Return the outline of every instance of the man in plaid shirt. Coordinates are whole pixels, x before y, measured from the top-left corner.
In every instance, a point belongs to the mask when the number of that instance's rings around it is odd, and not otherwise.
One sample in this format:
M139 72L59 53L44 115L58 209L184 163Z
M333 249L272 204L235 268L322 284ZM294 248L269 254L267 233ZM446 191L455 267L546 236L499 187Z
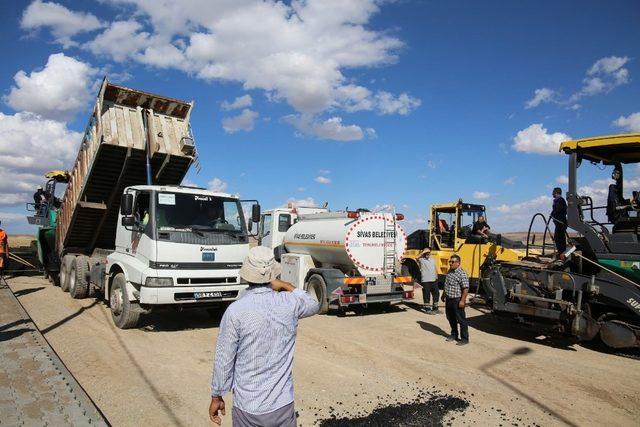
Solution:
M460 267L461 258L457 255L452 255L449 260L449 270L445 280L444 291L441 299L445 303L446 315L451 327L451 333L446 341L457 341L457 345L465 345L469 343L468 326L464 309L469 287L469 281L467 273ZM460 336L458 333L458 325L460 325Z

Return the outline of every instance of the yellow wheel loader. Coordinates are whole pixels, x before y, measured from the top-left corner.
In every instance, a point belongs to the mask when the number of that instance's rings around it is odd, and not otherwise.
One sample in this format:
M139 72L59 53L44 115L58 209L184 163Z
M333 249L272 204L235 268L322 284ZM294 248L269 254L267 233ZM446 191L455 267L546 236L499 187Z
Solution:
M431 256L435 261L438 274L439 282L443 282L448 269L448 261L452 255L457 254L461 259L461 266L469 276L472 290L477 289L479 283L481 267L487 258L503 261L518 261L524 257L526 247L523 243L510 240L498 235L490 233L488 239L472 234L473 225L481 215L486 218L486 210L485 205L465 203L461 199L454 203L432 205L428 229L417 231L408 236L408 248L404 254L402 263L406 273L418 281L420 277L419 258L426 247L431 249Z

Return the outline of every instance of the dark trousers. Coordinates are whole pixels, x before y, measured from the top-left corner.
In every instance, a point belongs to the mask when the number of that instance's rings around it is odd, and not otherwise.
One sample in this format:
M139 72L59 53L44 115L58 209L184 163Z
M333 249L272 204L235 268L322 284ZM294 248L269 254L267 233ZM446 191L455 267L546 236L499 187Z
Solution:
M564 253L566 250L567 245L566 238L566 229L567 229L566 225L556 222L555 225L554 236L554 240L556 248L559 254Z
M469 341L468 329L468 325L464 309L459 308L460 298L446 298L446 316L451 328L451 336L457 339L460 337L464 340ZM460 334L458 334L458 324L460 327Z
M438 282L421 282L423 298L424 305L431 305L430 299L432 298L433 301L432 306L433 308L437 309L438 306L439 294Z

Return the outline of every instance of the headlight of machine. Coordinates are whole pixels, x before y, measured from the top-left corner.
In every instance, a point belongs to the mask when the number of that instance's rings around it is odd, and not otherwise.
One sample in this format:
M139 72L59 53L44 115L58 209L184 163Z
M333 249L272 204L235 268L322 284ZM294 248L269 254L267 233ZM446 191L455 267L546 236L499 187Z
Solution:
M173 286L173 279L169 277L169 278L147 277L145 281L145 286L148 287L169 287Z

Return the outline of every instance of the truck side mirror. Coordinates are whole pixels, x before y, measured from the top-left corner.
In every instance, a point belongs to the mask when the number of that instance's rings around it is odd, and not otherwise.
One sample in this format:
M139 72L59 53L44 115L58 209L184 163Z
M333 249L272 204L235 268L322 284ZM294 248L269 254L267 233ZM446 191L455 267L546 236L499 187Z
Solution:
M134 216L123 216L121 219L121 223L125 228L127 227L131 227L135 226L136 223L135 218Z
M127 217L132 215L133 211L133 195L130 193L125 193L122 195L121 202L121 212L124 217Z
M252 219L251 217L252 222L258 223L260 221L261 213L260 205L259 204L256 204L252 205Z

